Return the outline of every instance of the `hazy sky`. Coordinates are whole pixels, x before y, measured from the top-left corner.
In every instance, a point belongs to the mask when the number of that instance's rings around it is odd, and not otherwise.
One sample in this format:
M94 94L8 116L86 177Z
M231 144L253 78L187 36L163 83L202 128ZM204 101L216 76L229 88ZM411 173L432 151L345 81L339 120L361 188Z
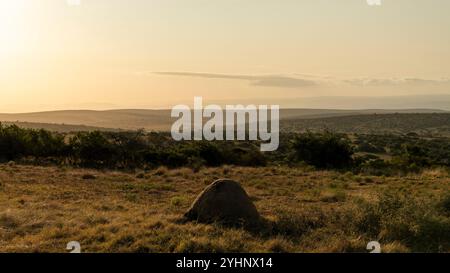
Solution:
M281 99L322 96L394 96L414 94L450 94L450 0L383 0L381 6L369 6L365 0L81 0L81 5L68 5L66 0L0 0L0 112L17 112L72 108L88 108L92 109L144 107L168 107L181 103L192 102L194 95L201 95L207 100L246 100L268 98L274 103Z

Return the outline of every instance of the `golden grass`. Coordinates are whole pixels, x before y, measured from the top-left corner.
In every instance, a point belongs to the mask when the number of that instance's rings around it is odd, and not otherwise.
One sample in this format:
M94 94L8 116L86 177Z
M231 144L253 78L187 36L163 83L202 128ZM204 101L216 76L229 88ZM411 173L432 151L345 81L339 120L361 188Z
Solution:
M374 201L382 189L393 189L428 198L436 198L449 191L449 174L442 170L432 170L405 177L364 177L332 171L319 171L297 168L278 167L250 168L228 166L217 168L204 168L197 172L186 168L171 170L163 168L147 172L139 171L132 173L51 167L24 166L12 164L0 165L0 252L64 252L68 241L80 241L83 252L335 252L364 251L367 243L378 238L369 238L365 235L345 232L331 220L333 215L351 208L356 200ZM237 180L244 186L260 212L270 222L277 222L277 228L282 231L265 230L258 234L239 229L193 223L184 223L179 220L197 195L207 185L217 179L226 177ZM386 241L387 252L408 252L409 248L398 241Z

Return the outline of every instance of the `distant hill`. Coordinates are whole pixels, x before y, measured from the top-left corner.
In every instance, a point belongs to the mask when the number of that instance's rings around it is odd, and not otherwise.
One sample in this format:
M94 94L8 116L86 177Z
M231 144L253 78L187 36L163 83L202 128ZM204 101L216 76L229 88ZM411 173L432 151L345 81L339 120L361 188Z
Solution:
M385 114L413 114L411 113L419 114L442 113L450 113L450 112L442 110L432 109L393 109L395 110L380 109L351 110L323 109L280 109L280 117L282 120L291 119L317 119L331 117L351 116L362 115Z
M350 110L369 109L388 109L392 111L396 109L438 109L450 111L450 94L434 94L420 95L408 94L410 95L388 96L333 96L303 97L267 98L255 97L249 98L214 100L205 100L204 104L232 105L239 104L247 105L251 104L260 105L269 105L274 103L278 104L284 109L346 109Z
M120 129L107 128L79 125L58 124L44 123L19 122L0 122L4 125L16 125L22 128L39 130L40 129L44 129L50 131L65 133L76 132L84 131L85 132L99 131L114 132L123 131Z
M82 125L92 127L117 128L129 130L140 129L142 128L150 130L168 130L171 124L170 111L168 110L116 110L102 111L80 110L68 110L66 111L60 111L42 112L18 114L0 114L0 121L37 123L52 124L59 124Z
M368 133L372 134L391 133L396 134L415 133L423 135L426 134L437 134L450 136L450 113L418 113L402 114L398 113L396 114L377 114L357 115L312 119L295 119L285 120L281 122L281 130L293 132L312 131L320 131L327 130L346 133Z
M110 128L106 130L120 129L129 130L142 129L158 131L169 131L174 120L170 116L170 110L136 110L112 110L104 111L74 110L43 112L16 114L0 114L0 121L7 122L20 123L24 126L36 128L39 127L36 123L40 124L46 128L62 130L66 131L72 128L80 129L93 130L100 128ZM400 113L404 114L409 113L445 113L445 111L429 109L386 110L347 110L313 109L282 109L280 112L280 119L285 120L318 119L336 117L362 115L385 114ZM312 124L310 121L305 124ZM313 125L314 128L320 125ZM324 124L319 122L318 124Z

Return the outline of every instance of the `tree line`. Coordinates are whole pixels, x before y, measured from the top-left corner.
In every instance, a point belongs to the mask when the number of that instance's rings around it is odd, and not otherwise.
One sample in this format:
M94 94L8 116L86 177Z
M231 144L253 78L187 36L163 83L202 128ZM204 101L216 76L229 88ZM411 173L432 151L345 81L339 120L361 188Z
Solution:
M389 137L359 136L353 141L346 135L329 132L315 133L285 133L280 136L280 148L274 152L260 152L260 141L174 141L168 133L146 132L142 130L123 132L84 132L62 133L52 132L42 129L38 130L21 128L15 125L4 125L0 124L0 162L23 160L96 168L128 169L139 168L151 168L162 166L173 168L185 166L195 168L206 166L232 165L241 166L287 165L306 164L321 169L344 169L356 171L381 170L386 174L385 170L396 170L400 169L408 171L433 166L449 166L450 144L449 139L432 142L409 137L400 138L396 136ZM392 150L392 160L381 160L376 154L387 153ZM436 157L437 150L440 156ZM442 141L448 146L443 145Z

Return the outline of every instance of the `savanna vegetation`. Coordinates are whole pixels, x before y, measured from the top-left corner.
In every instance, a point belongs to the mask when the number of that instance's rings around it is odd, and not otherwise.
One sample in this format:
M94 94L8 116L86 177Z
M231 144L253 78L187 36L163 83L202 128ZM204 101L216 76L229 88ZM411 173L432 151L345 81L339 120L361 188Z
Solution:
M449 173L443 169L428 170L421 173L390 177L380 176L357 175L330 170L317 171L307 167L245 167L227 166L202 168L196 172L190 168L169 169L162 167L153 170L132 172L104 171L66 167L45 167L11 164L0 164L0 252L64 252L68 241L79 241L84 252L366 252L366 243L376 240L380 242L383 252L450 252ZM267 224L257 231L182 221L182 216L200 191L214 180L223 177L230 178L240 182L248 193Z
M261 154L258 142L174 142L168 133L149 133L142 131L114 132L77 132L57 133L44 130L24 129L12 125L0 127L0 181L0 252L64 252L67 242L75 240L81 243L83 251L94 252L355 252L365 252L367 243L376 240L381 242L383 252L450 252L450 177L449 173L450 139L441 136L433 137L416 134L347 134L326 132L282 133L279 151ZM218 224L209 225L182 221L182 215L205 186L220 178L231 178L241 183L266 221L259 230L225 227Z
M224 165L247 166L286 166L309 165L321 169L335 169L375 175L392 175L400 173L417 172L423 169L434 167L450 167L450 138L442 137L421 137L415 134L393 135L338 134L325 131L320 133L283 133L280 138L280 147L276 152L264 153L259 151L260 143L256 141L232 142L185 141L181 142L174 141L168 133L147 133L143 131L111 132L94 131L90 132L58 133L45 130L24 129L15 125L5 126L0 125L0 162L17 161L38 164L53 164L64 166L132 170L136 168L151 169L161 166L172 168L187 167L197 169L204 166L214 167Z

